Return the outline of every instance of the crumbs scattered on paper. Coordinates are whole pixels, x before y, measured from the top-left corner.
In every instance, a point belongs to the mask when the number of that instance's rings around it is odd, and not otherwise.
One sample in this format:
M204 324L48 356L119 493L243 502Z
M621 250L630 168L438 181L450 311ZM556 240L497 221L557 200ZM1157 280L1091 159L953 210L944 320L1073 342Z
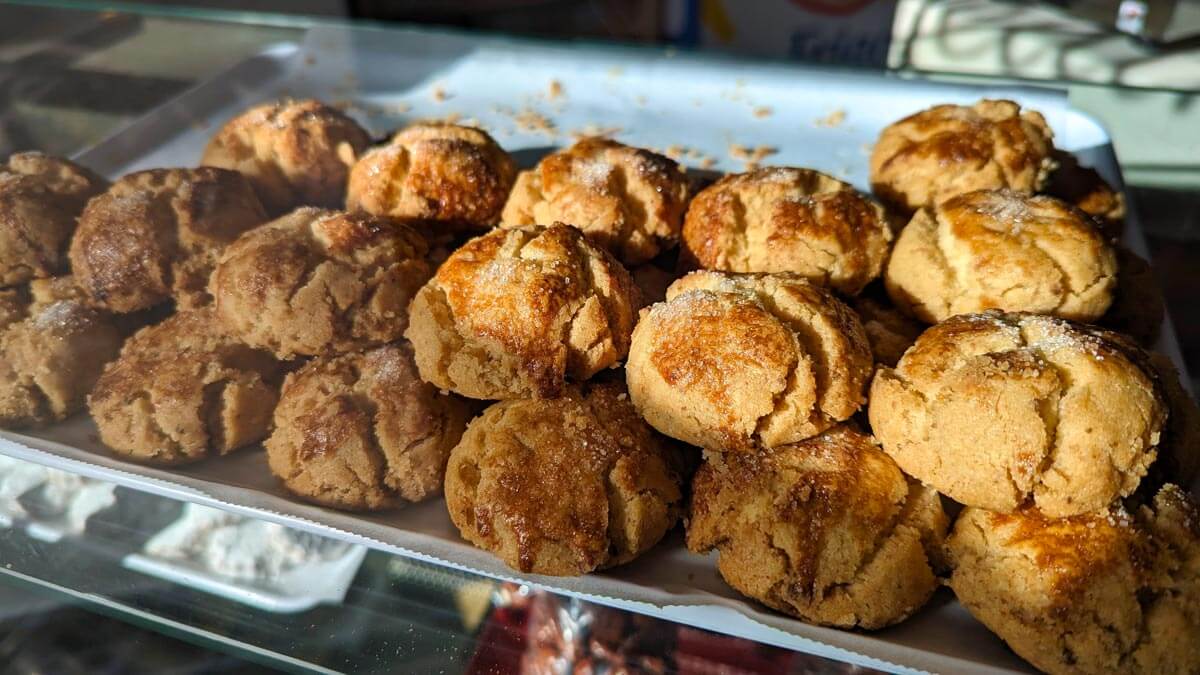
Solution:
M778 149L771 146L764 146L750 147L735 143L730 145L728 150L729 154L732 158L743 162L746 170L752 170L758 168L759 164L767 157L777 153Z
M846 120L846 113L844 109L839 108L832 111L826 116L814 120L814 124L819 127L830 128L835 128L841 125Z
M432 99L436 102L443 102L451 97L442 86L438 85L432 89L431 94Z
M752 112L753 116L760 119L768 117L773 114L773 110L768 106L759 106L754 108Z
M547 92L547 97L551 100L555 100L563 96L565 92L564 88L560 81L556 79L550 79Z
M548 136L553 137L557 135L557 130L555 124L548 118L535 110L529 109L525 109L511 115L519 130L534 133L539 133Z

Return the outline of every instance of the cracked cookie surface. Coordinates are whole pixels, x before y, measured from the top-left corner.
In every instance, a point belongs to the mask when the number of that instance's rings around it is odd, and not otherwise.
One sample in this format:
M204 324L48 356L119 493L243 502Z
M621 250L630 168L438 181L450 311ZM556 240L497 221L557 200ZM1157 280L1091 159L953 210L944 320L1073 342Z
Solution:
M172 465L195 461L216 454L224 454L261 440L267 434L284 367L266 352L249 348L222 330L211 307L180 312L133 335L123 346L119 357L107 365L88 398L88 407L105 445L117 454L142 463Z
M746 452L804 440L853 415L864 401L864 388L874 365L867 337L857 315L826 290L792 274L739 275L702 271L680 278L668 290L666 301L645 309L634 331L626 372L633 403L652 426L669 436L712 450Z
M905 118L886 127L873 148L869 164L873 192L890 205L905 213L931 207L953 196L980 189L1011 189L1025 194L1040 191L1046 184L1054 166L1052 133L1041 113L1022 109L1013 101L984 99L971 106L938 105Z
M687 178L676 162L659 154L603 138L585 138L568 148L543 158L533 170L520 172L501 217L501 227L517 227L530 224L549 224L560 221L574 225L586 233L588 237L627 265L640 264L673 247L679 238L688 192Z
M1168 485L1144 506L1124 510L1119 504L1096 512L1056 520L1029 509L1006 515L969 507L961 513L947 544L954 570L949 583L964 606L1022 657L1041 670L1054 674L1144 673L1182 674L1200 672L1200 645L1195 638L1200 621L1200 515L1193 500L1175 485Z
M68 160L33 152L12 154L0 167L0 287L15 285L32 279L48 277L60 273L67 263L66 249L76 225L76 219L90 198L104 191L109 183L89 170Z
M502 399L532 396L546 399L560 394L567 381L580 382L617 363L627 354L640 294L627 271L612 256L589 241L579 229L561 224L497 230L469 241L451 255L412 301L407 337L413 344L423 380L471 398Z
M405 225L387 217L302 208L246 234L224 251L211 277L210 288L220 321L247 344L268 350L284 359L300 355L336 354L378 345L400 338L407 324L407 308L412 297L431 274L424 237Z
M496 224L514 181L516 170L512 157L499 146L489 134L477 128L443 123L418 123L400 130L386 145L368 150L355 165L350 175L347 196L347 209L407 219L419 219L432 229L453 231L486 229Z
M1031 501L1049 516L1058 517L1096 510L1134 491L1156 457L1167 414L1163 391L1145 353L1128 339L1111 332L1043 315L988 313L956 316L925 331L894 368L880 368L872 382L868 410L871 427L885 450L908 473L962 504L1008 513Z
M132 173L118 180L106 192L90 201L81 216L68 253L75 282L95 304L113 312L127 313L145 309L174 298L180 307L189 308L207 304L210 299L205 289L211 270L222 250L240 235L266 221L266 214L248 182L237 172L205 167L193 169L156 169Z
M315 100L272 102L251 108L227 122L210 140L201 158L201 164L238 171L247 177L269 214L277 216L299 206L342 207L350 167L370 143L370 136L355 121L337 109Z
M419 380L409 344L400 342L359 353L315 359L286 379L274 418L275 429L265 444L271 470L291 492L311 502L349 510L374 510L429 498L441 492L446 464L451 448L459 441L472 411L468 403Z
M771 167L725 177L696 195L689 206L683 228L682 256L686 263L707 269L735 272L792 272L852 296L882 272L893 239L892 226L883 208L874 200L857 192L851 185L814 170L785 167Z
M554 575L579 575L629 562L658 542L676 522L683 507L678 449L647 426L631 405L620 382L592 383L566 389L561 398L505 401L494 404L472 422L452 452L446 474L446 500L451 519L467 541L496 555L512 568L525 572Z
M15 428L44 425L63 420L84 406L86 396L107 362L116 357L121 345L121 336L111 317L76 300L54 300L46 304L35 303L26 309L28 316L9 325L0 336L0 426Z
M1049 314L1080 321L1092 321L1104 314L1112 303L1117 277L1116 253L1089 217L1057 199L1043 196L1032 197L1008 191L976 191L947 200L935 208L918 212L899 236L885 272L885 285L890 296L903 310L931 324L953 315L993 309Z
M921 607L939 585L935 573L948 523L936 492L906 478L892 460L867 435L840 424L815 437L754 455L710 453L694 478L687 532L688 549L698 553L719 550L717 566L723 578L736 590L775 609L811 622L842 627L880 628L901 621Z

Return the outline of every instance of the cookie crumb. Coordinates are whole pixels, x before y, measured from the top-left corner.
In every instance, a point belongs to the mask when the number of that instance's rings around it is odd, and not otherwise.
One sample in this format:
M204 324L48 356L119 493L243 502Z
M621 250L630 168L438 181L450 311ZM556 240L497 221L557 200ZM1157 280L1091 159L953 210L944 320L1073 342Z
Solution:
M549 82L547 94L549 99L554 100L563 96L565 92L563 86L559 80L555 79L551 79Z
M743 162L746 170L752 170L758 168L760 164L766 157L777 154L778 149L774 147L762 145L754 147L750 147L735 143L729 145L729 153L732 158Z
M589 123L583 127L572 130L569 134L572 139L576 141L590 137L598 137L611 138L623 132L623 128L616 126L612 126L604 127Z
M440 103L448 99L450 96L441 85L432 88L431 96L434 101Z
M767 106L759 106L753 109L753 116L760 119L768 117L772 115L773 111L771 107Z
M845 120L847 115L845 110L841 108L837 108L824 117L818 118L813 122L817 127L830 128L835 128L840 126Z

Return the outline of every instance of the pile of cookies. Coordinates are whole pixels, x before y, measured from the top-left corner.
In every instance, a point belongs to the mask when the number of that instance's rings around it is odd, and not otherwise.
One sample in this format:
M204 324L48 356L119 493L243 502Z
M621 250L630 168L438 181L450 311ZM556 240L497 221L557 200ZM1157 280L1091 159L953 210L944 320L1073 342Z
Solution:
M464 538L524 573L578 575L630 562L682 521L691 551L718 551L718 571L734 589L777 610L817 624L870 629L893 625L919 610L942 583L1019 654L1046 672L1197 672L1200 580L1200 512L1183 489L1200 471L1200 414L1167 359L1147 352L1163 313L1145 262L1115 243L1124 217L1121 194L1058 149L1042 116L1006 100L968 106L938 105L885 128L871 154L872 195L813 169L771 166L704 184L666 157L604 138L587 138L523 171L484 130L445 123L415 123L377 146L351 118L317 101L283 102L246 110L214 135L197 168L143 170L108 184L80 166L35 154L13 156L0 175L0 418L6 428L54 423L87 406L107 447L132 461L178 465L264 442L270 470L297 497L343 510L383 509L444 494L449 516Z

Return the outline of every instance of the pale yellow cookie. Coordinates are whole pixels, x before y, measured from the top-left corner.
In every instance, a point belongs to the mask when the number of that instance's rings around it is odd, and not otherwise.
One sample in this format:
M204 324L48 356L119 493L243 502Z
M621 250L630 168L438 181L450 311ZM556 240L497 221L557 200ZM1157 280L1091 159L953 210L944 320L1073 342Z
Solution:
M644 309L634 332L625 374L634 403L649 423L664 434L712 450L748 452L803 440L853 415L864 401L864 388L872 370L873 361L867 338L857 315L826 290L792 274L736 275L704 271L691 273L671 284L666 301Z
M805 441L768 450L756 455L711 453L695 477L687 530L688 548L697 553L719 550L717 566L722 577L738 591L773 608L809 622L842 627L878 628L902 621L922 606L938 586L935 567L949 522L934 491L906 478L869 436L842 424Z
M1043 315L990 313L956 316L925 331L894 368L879 368L872 383L868 411L871 427L884 448L904 471L961 503L1005 513L1034 502L1047 516L1060 517L1099 509L1135 490L1157 456L1168 411L1163 392L1144 352L1129 340L1110 332Z
M1149 504L1126 511L1119 505L1058 520L1029 509L1006 515L969 507L960 514L948 543L954 570L949 582L962 605L1037 669L1056 675L1123 673L1138 675L1189 675L1200 672L1200 641L1196 640L1200 623L1200 514L1193 500L1173 484L1162 489Z

